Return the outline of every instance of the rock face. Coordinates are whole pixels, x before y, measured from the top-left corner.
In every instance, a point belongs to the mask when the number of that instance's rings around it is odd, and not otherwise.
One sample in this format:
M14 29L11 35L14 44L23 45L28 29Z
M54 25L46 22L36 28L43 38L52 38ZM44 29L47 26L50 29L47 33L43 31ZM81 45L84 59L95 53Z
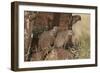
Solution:
M30 18L31 14L30 12L24 12L24 59L27 60L28 58L29 51L31 44L31 40L32 40L31 36L33 28L32 29L33 25L31 24L32 22L33 24L34 20L31 22L30 19L31 21L31 16ZM32 16L33 19L35 16Z
M53 60L70 59L74 59L74 56L76 56L72 53L67 44L70 44L68 43L75 44L76 44L76 38L74 37L72 28L73 24L74 24L78 21L81 20L81 17L77 15L73 16L72 17L72 13L57 13L41 12L35 12L25 11L24 16L24 60L27 61L31 61L48 60ZM70 45L72 46L74 45ZM67 48L66 46L67 45Z

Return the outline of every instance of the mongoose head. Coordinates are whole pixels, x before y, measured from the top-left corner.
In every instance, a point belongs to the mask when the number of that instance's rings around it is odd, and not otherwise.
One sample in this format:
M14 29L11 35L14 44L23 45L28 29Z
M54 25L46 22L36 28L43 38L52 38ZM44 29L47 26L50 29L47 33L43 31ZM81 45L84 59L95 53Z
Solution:
M50 31L52 35L54 35L55 36L57 32L58 28L57 26L54 26L52 30L51 28L51 31Z
M79 15L76 15L72 16L72 25L76 23L76 22L81 20L81 16Z

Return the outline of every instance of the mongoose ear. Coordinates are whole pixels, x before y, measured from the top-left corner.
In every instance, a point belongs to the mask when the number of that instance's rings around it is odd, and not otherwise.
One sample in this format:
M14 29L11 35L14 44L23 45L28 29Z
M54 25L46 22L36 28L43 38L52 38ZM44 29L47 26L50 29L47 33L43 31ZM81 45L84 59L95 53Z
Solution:
M81 20L81 16L79 15L76 15L72 16L72 25Z

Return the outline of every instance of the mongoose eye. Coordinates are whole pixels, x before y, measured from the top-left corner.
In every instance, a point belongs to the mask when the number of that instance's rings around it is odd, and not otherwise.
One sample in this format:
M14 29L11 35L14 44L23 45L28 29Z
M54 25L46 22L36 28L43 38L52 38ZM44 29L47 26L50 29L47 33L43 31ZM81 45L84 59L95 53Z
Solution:
M33 38L33 34L31 34L31 38Z

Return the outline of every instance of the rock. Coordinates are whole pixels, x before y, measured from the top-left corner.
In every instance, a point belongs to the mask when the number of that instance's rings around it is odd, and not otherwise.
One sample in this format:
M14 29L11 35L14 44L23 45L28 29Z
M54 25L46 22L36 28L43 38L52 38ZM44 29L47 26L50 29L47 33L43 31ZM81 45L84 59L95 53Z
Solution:
M58 49L54 49L46 56L45 60L61 60L70 59L74 59L74 55L68 50L62 49L64 48L60 48Z

